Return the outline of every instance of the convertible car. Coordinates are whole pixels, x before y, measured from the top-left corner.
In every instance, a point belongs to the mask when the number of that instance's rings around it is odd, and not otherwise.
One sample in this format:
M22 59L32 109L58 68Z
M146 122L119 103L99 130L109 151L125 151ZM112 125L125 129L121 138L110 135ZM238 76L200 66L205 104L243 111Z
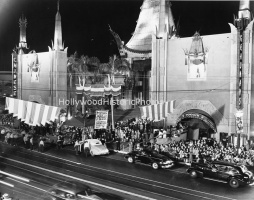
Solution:
M193 179L194 178L200 177L215 180L221 182L227 183L233 188L237 188L241 185L253 185L254 183L254 178L252 172L249 171L244 165L231 163L222 161L212 161L214 162L202 163L192 163L190 167L187 170L187 171Z
M125 155L125 157L130 163L141 162L141 163L151 165L153 169L166 168L170 168L174 166L174 161L167 157L158 153L157 151L147 150L148 149L144 149L137 151L133 151Z
M89 148L91 156L98 155L105 155L109 154L109 150L102 144L100 140L96 139L86 139L88 140L84 140L88 142L89 146Z

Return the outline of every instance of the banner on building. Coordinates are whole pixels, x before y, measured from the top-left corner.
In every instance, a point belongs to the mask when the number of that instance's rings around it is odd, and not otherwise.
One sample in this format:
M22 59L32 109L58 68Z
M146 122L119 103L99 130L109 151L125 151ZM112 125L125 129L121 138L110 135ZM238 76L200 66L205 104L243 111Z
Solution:
M173 111L175 107L175 100L171 100L173 101L169 101L157 104L140 107L141 113L141 117L144 118L149 118L150 120L157 121L164 120L168 113L173 113Z
M50 123L55 121L58 117L60 113L61 108L59 107L51 106L40 104L33 102L16 99L8 97L6 97L6 100L5 109L9 111L10 114L13 114L14 117L16 117L25 123L31 126L38 126L43 125L44 127L46 123Z
M236 119L236 133L238 134L242 134L243 132L243 111L242 110L238 110L235 115Z
M107 127L108 115L108 111L106 110L99 110L101 111L96 111L95 125L95 129L106 129Z

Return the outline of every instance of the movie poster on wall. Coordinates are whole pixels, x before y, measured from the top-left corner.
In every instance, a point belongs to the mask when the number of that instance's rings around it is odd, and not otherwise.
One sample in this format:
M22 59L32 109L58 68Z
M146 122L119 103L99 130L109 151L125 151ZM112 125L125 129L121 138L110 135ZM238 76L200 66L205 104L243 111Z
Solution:
M99 110L101 111L96 111L95 125L95 129L106 129L107 127L108 115L108 111L106 110Z
M242 110L238 110L235 114L236 120L236 133L238 134L242 134L243 132L243 112Z

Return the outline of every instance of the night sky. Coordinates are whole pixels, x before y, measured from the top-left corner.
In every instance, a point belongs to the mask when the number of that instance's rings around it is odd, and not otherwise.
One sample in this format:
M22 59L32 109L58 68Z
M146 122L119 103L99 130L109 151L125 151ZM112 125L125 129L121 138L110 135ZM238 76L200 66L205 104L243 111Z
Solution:
M95 56L99 58L101 62L107 62L109 56L117 53L117 49L112 36L109 31L108 24L121 38L127 44L135 29L136 23L138 19L142 0L60 0L60 12L62 19L62 30L65 47L68 47L68 56L77 51L79 55L87 55L90 57ZM54 38L55 17L57 10L57 0L0 0L0 71L6 71L11 70L11 56L12 50L19 42L19 30L18 19L23 14L28 19L27 34L27 42L30 49L39 52L43 52L48 51L48 46L52 47L51 42ZM179 20L180 29L179 33L181 37L191 37L197 30L202 35L226 33L231 32L228 23L233 23L233 14L237 15L239 6L239 1L172 1L172 10L176 25Z

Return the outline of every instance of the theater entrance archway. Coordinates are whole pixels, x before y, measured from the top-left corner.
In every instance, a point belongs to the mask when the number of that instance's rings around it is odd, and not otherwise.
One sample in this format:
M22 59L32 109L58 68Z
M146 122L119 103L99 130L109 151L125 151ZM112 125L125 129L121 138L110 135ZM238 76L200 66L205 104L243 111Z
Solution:
M216 125L216 127L217 133L222 132L228 132L229 130L229 123L227 118L225 118L223 114L224 110L223 106L218 107L218 108L209 101L207 100L184 100L180 102L176 102L176 107L173 112L174 113L169 113L167 116L167 126L171 126L169 125L175 126L177 121L182 114L190 110L195 109L203 111L209 115L213 120ZM221 134L212 134L211 137L213 137L218 141L220 140L219 135Z
M177 119L176 123L178 127L181 126L186 127L187 131L187 138L190 139L209 138L211 137L211 134L215 134L217 132L216 125L214 121L211 116L207 113L201 110L196 109L192 109L185 112Z

